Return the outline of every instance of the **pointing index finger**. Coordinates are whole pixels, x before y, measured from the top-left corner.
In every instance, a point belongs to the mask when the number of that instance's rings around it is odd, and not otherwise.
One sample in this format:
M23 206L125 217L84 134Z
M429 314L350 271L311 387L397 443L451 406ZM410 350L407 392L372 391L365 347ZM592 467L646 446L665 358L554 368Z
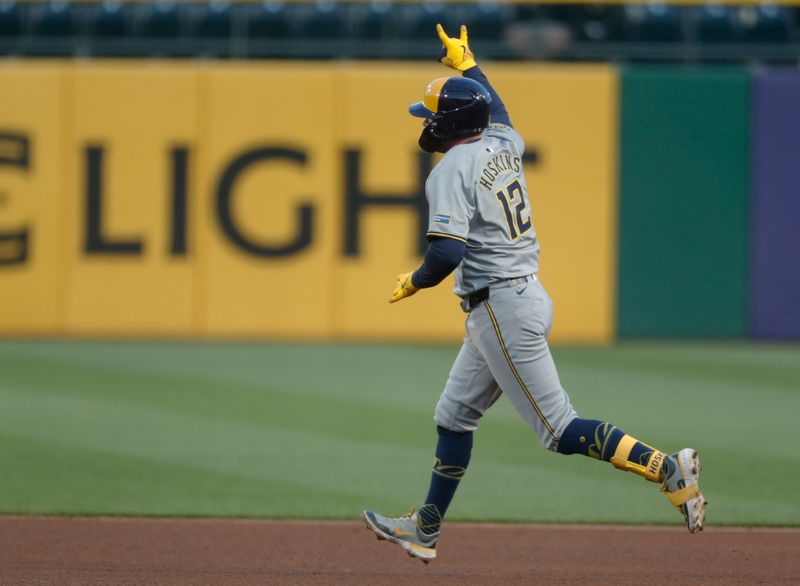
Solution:
M460 40L462 44L466 44L468 41L467 26L462 24L460 28Z

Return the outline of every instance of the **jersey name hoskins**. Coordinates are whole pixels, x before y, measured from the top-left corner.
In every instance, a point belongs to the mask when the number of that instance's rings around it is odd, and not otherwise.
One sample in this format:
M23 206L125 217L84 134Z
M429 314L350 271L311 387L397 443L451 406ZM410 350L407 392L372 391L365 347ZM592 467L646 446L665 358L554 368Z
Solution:
M479 182L486 188L491 190L494 180L502 173L508 171L513 171L519 173L521 169L521 158L517 156L513 156L508 154L498 154L491 158L486 164L481 172Z

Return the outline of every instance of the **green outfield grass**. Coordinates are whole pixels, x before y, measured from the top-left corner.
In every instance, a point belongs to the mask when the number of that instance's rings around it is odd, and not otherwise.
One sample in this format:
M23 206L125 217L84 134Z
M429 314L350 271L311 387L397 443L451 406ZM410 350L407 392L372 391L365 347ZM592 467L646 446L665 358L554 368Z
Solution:
M363 506L400 514L424 497L436 434L431 412L458 347L411 345L1 341L0 346L0 513L246 516L285 518L355 518ZM796 448L800 407L800 347L793 345L641 342L621 344L613 348L557 348L554 352L562 379L580 415L612 421L631 434L669 451L686 446L699 448L704 463L703 488L710 502L710 524L800 525L800 452ZM472 463L451 510L450 519L638 523L678 523L680 519L655 486L605 464L578 456L564 457L545 451L503 399L487 415L476 437Z

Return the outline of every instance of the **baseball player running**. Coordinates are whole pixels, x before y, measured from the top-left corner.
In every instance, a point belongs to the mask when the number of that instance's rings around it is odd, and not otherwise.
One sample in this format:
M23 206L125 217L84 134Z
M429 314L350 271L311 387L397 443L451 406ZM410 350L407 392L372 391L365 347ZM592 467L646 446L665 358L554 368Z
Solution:
M400 275L390 301L397 302L438 284L455 269L455 292L461 299L462 309L467 312L466 335L435 410L438 440L428 493L419 509L393 519L365 509L362 517L379 538L398 544L411 555L427 562L435 558L441 524L470 459L474 431L486 410L504 393L544 447L562 454L580 454L605 461L660 485L670 502L682 513L691 534L703 528L706 503L698 484L700 463L697 451L687 448L668 455L628 435L611 423L579 417L562 387L546 340L553 320L553 303L537 276L539 245L532 222L522 163L524 139L514 130L505 106L475 61L468 44L466 27L462 25L459 38L449 38L440 24L436 28L443 45L440 61L464 76L436 79L428 85L422 101L409 107L410 114L424 119L419 145L424 151L446 153L425 182L429 207L428 250L418 270Z

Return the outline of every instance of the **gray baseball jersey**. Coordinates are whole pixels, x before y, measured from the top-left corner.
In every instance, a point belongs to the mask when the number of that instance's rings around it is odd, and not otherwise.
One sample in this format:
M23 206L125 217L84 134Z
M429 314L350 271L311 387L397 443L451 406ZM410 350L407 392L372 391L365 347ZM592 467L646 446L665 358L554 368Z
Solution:
M512 127L492 123L477 141L458 145L450 149L430 174L426 183L426 193L430 210L428 236L445 236L465 241L466 251L462 262L455 272L455 294L463 296L501 280L535 274L538 269L539 247L532 221L522 162L524 147L523 139Z
M452 147L431 173L426 184L426 194L430 205L429 234L459 239L466 243L465 256L456 271L455 293L462 297L485 287L490 287L490 297L470 311L466 324L466 336L436 408L435 419L438 425L454 431L472 431L488 408L504 393L544 446L556 449L561 432L576 415L568 396L561 385L546 340L552 325L553 303L537 277L539 246L533 226L522 164L524 141L512 127L492 123L477 141Z

